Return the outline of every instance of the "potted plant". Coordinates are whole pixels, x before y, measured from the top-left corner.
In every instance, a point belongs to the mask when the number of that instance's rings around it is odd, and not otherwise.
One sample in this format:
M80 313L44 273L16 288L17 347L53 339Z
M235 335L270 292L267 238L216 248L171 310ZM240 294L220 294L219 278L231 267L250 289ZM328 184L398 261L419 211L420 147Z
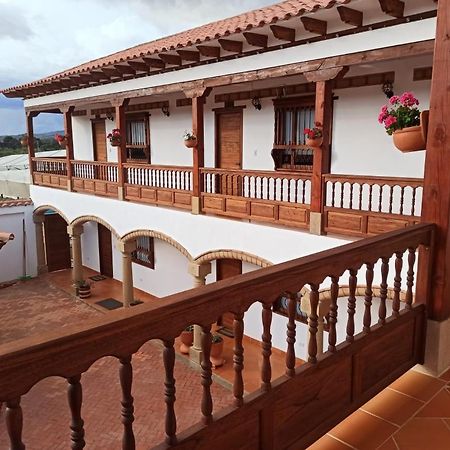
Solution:
M54 138L58 143L61 147L66 147L67 145L67 137L58 133L56 133L54 137Z
M192 148L196 146L197 144L197 138L193 132L191 132L185 131L184 136L183 135L185 146L188 148Z
M180 336L180 352L184 354L189 354L189 348L192 346L193 342L193 336L194 326L190 325L183 330Z
M423 150L426 148L426 143L428 123L428 111L420 112L418 108L419 102L411 92L406 92L399 96L392 96L389 100L389 105L384 105L381 109L378 119L379 123L383 124L388 135L392 135L394 144L396 148L403 152L409 152Z
M77 296L82 299L89 298L91 295L91 287L90 283L85 280L82 280L76 283L77 295Z
M107 139L109 139L111 146L117 147L120 146L121 140L121 136L120 129L116 129L118 128L114 129L107 135Z
M223 338L216 334L212 334L212 341L210 353L210 360L214 368L216 368L222 366L224 362L224 360L222 356L223 352Z
M28 137L29 136L26 135L22 136L22 137L20 141L21 145L25 147L28 146Z
M306 145L310 147L319 147L322 145L323 141L323 136L322 125L318 122L316 122L314 127L312 128L305 128L304 133L306 138L305 141Z

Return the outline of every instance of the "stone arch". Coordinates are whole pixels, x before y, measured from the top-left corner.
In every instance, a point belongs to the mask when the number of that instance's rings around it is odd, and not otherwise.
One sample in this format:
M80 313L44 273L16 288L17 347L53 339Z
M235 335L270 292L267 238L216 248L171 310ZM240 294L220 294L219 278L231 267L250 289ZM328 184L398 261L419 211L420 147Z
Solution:
M319 291L319 301L331 301L331 288L326 288ZM348 297L350 293L348 285L343 285L339 287L338 298L343 297ZM356 296L364 297L365 295L366 286L356 286ZM372 294L374 298L380 297L380 292L381 288L377 285L372 285ZM395 295L394 288L388 286L386 295L388 300L393 300ZM402 290L400 292L400 300L405 302L406 296L406 291Z
M252 254L243 251L235 250L215 250L204 253L194 259L194 262L201 264L212 261L218 259L236 259L262 267L268 267L273 265L273 263L267 260Z
M194 260L185 247L180 244L180 243L169 236L161 232L150 230L146 230L140 229L142 230L137 230L127 233L119 239L124 243L139 237L145 236L152 237L158 239L167 243L176 249L186 257L190 261Z
M102 219L96 216L92 215L88 215L84 216L81 216L75 219L71 222L70 223L71 226L82 225L85 223L90 222L90 221L98 223L104 226L108 229L109 229L116 239L120 240L120 236L117 232L109 223Z
M44 215L46 211L50 210L55 212L59 214L67 223L69 226L70 222L70 221L64 213L57 208L51 205L42 205L38 207L33 211L33 218Z

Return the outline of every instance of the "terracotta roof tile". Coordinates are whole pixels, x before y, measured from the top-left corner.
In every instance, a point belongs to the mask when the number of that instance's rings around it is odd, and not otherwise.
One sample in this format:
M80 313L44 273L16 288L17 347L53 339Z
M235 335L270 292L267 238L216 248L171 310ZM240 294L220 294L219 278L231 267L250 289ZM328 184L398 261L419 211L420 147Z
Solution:
M30 83L6 89L0 92L6 93L17 90L38 85L71 75L122 62L136 58L196 45L220 38L243 32L253 28L260 27L325 8L329 8L333 6L350 2L352 0L288 0L286 1L207 24L185 31L126 49L98 59L93 60L64 71Z
M17 206L25 206L32 205L33 203L31 199L17 199L15 200L0 200L0 208L14 207Z

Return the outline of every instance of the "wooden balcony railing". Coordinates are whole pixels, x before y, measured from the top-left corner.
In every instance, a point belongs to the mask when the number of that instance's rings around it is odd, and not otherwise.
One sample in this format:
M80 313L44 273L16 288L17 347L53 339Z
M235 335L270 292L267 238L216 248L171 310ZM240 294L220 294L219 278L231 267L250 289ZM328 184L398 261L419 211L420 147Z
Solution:
M217 169L206 168L200 170L203 184L202 205L204 211L229 216L246 218L263 221L288 224L292 226L307 227L309 220L309 208L311 189L311 175L304 173L291 173L285 172Z
M65 159L57 158L40 158L34 157L31 158L33 181L35 184L59 188L67 189L67 164Z
M157 300L126 311L115 311L93 321L69 326L0 346L0 401L6 404L6 424L12 449L23 449L21 397L44 378L55 376L66 378L70 409L72 449L81 449L85 446L84 433L81 374L87 371L94 362L106 356L118 357L121 367L117 377L122 389L123 448L135 450L132 386L133 367L132 356L147 341L158 338L164 344L163 358L166 382L160 386L166 402L165 443L156 448L274 449L305 448L423 358L428 275L425 271L416 287L416 256L419 246L426 246L432 251L434 225L421 224L367 239ZM175 390L192 389L181 382L178 388L173 375L175 357L174 340L186 326L196 323L201 325L203 355L199 380L203 389L199 402L203 423L177 434L177 415ZM211 394L212 374L210 359L211 325L226 311L234 314L234 407L215 412ZM261 388L246 396L243 372L246 354L243 347L244 316L250 305L257 305L261 312ZM288 300L286 374L275 380L271 377L272 323L273 306L282 295ZM308 362L298 366L295 352L296 326L302 326L295 321L298 295L304 286L311 290L308 297L309 323ZM319 356L317 334L319 326L319 290L328 286L331 293L328 311L321 311L321 317L328 316L328 343L325 354ZM338 298L341 283L348 284L348 298ZM361 284L366 288L364 297L357 297L356 287ZM386 297L391 282L394 295L391 303ZM375 283L380 286L378 299L373 294ZM33 427L33 416L29 418L24 427ZM138 445L147 448L154 443L143 442Z
M340 233L344 232L358 235L377 234L399 228L419 222L421 210L423 179L410 178L339 175L323 175L326 192L326 199L324 207L325 221L325 230Z
M192 167L153 165L145 166L141 164L124 164L125 198L129 200L154 204L169 205L186 209L191 209L192 173Z
M77 192L86 192L97 195L117 197L118 193L118 167L117 163L105 162L71 160L73 183L73 190Z

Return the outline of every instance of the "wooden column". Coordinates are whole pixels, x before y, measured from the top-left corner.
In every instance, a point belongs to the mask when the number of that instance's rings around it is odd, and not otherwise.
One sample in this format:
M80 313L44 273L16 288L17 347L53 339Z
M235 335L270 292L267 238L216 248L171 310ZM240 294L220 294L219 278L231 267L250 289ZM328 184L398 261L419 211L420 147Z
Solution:
M338 75L343 76L348 70L343 67L336 67L329 69L323 69L312 72L308 72L304 74L307 81L316 83L315 118L315 122L319 122L323 129L323 144L319 147L313 148L313 168L311 182L310 223L310 232L316 234L322 234L323 230L322 216L325 197L324 192L324 185L322 181L322 175L330 172L331 150L332 112L333 81Z
M37 261L38 265L37 269L39 274L45 273L48 271L47 269L45 253L44 228L45 217L42 213L38 215L34 215L33 222L35 223L36 241Z
M437 30L436 34L431 91L429 123L425 165L423 200L422 205L422 221L436 223L437 229L434 251L432 255L427 255L428 251L423 251L420 256L419 265L418 291L423 299L428 301L429 309L429 318L438 321L443 321L450 317L450 174L449 170L450 164L450 14L448 2L440 1L438 5ZM424 284L428 268L431 274L431 282L430 289Z
M26 126L27 130L28 150L28 155L30 175L31 179L30 180L30 184L34 184L33 173L33 162L32 160L35 156L34 138L33 123L33 118L37 116L40 112L26 111Z
M196 288L202 286L206 284L206 276L211 273L211 262L200 264L191 261L188 267L188 272L192 275L194 280L193 287ZM194 338L192 348L191 346L189 354L191 360L198 364L201 364L202 350L201 343L202 331L201 327L197 325L194 325Z
M123 300L123 306L126 308L130 307L132 302L134 301L134 288L133 284L132 263L132 253L136 248L136 241L122 242L118 241L118 247L121 252L122 256L122 278Z
M66 139L66 159L67 181L67 190L72 192L72 169L71 162L74 158L73 142L72 121L72 114L75 108L74 106L69 106L69 107L60 109L63 114L64 122L64 132Z
M71 239L72 253L73 264L72 273L72 277L73 283L75 286L78 282L83 281L82 250L81 243L81 235L83 232L83 225L72 226L74 225L69 225L67 229L69 235Z
M116 128L120 130L121 138L119 147L117 147L118 151L118 200L124 200L124 172L123 165L127 160L126 137L126 120L125 111L130 99L122 98L118 98L111 102L113 107L115 107L115 114Z

